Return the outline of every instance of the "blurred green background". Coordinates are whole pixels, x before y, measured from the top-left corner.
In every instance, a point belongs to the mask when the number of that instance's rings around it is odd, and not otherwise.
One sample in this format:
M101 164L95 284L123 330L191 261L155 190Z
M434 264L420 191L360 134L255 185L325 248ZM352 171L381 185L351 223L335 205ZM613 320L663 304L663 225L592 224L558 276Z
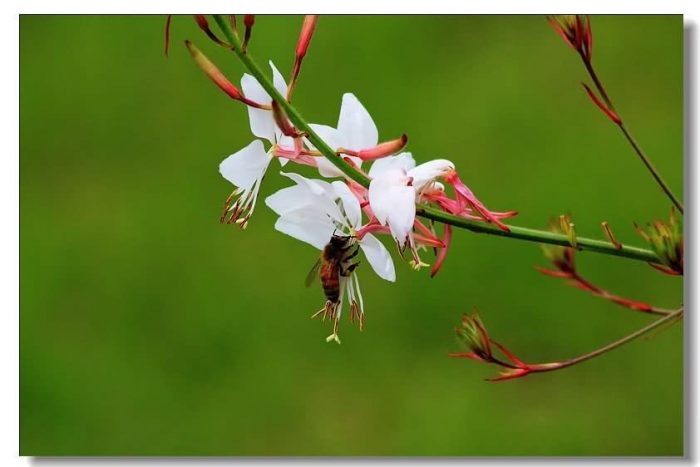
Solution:
M649 323L654 318L617 307L538 274L533 266L546 264L536 244L458 231L442 272L433 280L396 260L398 279L393 285L360 268L368 320L362 333L343 320L343 345L326 344L329 326L308 318L323 302L321 289L302 287L318 251L273 230L274 216L261 202L246 232L217 223L221 207L232 187L217 174L220 160L251 142L245 107L226 98L194 65L182 43L189 37L237 83L244 69L234 57L208 42L189 16L173 18L171 57L162 56L164 16L22 16L20 20L21 372L21 454L34 455L681 455L683 451L682 325L571 369L498 384L484 382L496 369L445 356L460 347L452 335L461 313L477 306L493 336L530 361L561 359L588 351ZM601 237L600 222L608 219L621 241L642 245L631 224L666 217L671 207L613 125L589 101L578 82L588 80L578 59L539 16L322 16L295 95L295 103L311 121L335 125L342 92L354 91L373 116L384 140L407 132L415 159L445 157L453 160L472 189L492 210L518 209L517 225L544 227L549 217L571 212L580 235ZM595 65L629 126L675 191L682 191L682 16L597 17L593 20ZM644 263L582 252L577 261L584 275L615 292L666 307L679 305L683 281L657 273ZM269 57L285 72L290 71L301 16L257 17L250 51L263 63ZM274 162L263 186L263 197L288 184Z

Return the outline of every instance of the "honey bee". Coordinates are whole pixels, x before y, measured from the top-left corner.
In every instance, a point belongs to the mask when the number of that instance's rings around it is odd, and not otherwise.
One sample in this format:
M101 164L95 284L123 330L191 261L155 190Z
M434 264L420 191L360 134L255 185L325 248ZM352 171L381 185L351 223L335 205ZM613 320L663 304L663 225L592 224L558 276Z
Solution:
M338 235L334 233L329 242L324 248L319 258L307 276L306 281L307 288L318 276L326 298L325 306L311 317L314 318L321 315L323 320L327 318L333 320L333 333L328 340L335 340L339 342L337 334L341 302L342 278L349 278L360 263L355 258L359 252L359 246L354 236ZM358 319L362 329L362 318L357 303L351 303L351 320Z

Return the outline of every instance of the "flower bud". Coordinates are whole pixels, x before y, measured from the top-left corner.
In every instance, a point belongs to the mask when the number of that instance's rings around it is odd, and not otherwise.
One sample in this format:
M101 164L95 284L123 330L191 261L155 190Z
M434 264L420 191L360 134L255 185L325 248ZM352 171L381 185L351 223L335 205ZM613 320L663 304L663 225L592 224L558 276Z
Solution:
M223 91L233 99L241 100L243 96L239 89L229 81L217 67L195 46L188 40L184 42L185 44L196 63L213 82Z
M408 141L407 135L403 134L400 138L382 143L372 148L364 149L357 152L357 156L364 161L370 161L395 154L402 150L406 145Z
M642 238L649 243L652 248L657 255L661 264L649 263L655 268L672 275L682 275L684 271L684 243L682 223L677 219L675 209L672 209L668 222L656 221L645 231L635 224L637 231Z
M304 20L298 41L296 49L296 56L299 61L303 58L306 54L314 32L318 18L318 15L306 15Z
M566 278L572 276L576 271L574 260L574 248L557 245L543 244L541 247L545 256L556 268L556 270L551 270L543 268L538 268L539 271L549 276ZM562 234L567 234L571 244L571 233L570 226L574 226L569 215L561 215L558 221L550 220L549 226L549 230L555 233Z
M242 52L245 53L252 33L252 29L255 22L255 15L244 15L244 27L245 25L244 40L242 46Z
M232 84L214 64L195 46L188 40L185 43L185 44L196 63L213 82L232 99L238 100L250 106L258 108L264 108L261 105L246 98L236 86Z
M296 85L297 79L300 72L302 61L306 54L312 38L318 18L318 15L307 15L304 20L298 41L296 49L295 59L287 94L287 99L291 101L291 97Z
M586 61L590 61L592 57L592 31L589 17L581 15L556 15L547 18L550 24L566 43L579 53Z
M493 357L489 337L477 312L475 312L470 315L464 314L462 318L461 327L456 329L458 338L466 345L470 352L452 356L460 356L488 362L492 361Z
M194 15L195 20L200 29L205 32L205 33L211 40L219 45L226 47L230 47L229 45L219 39L211 30L205 15Z

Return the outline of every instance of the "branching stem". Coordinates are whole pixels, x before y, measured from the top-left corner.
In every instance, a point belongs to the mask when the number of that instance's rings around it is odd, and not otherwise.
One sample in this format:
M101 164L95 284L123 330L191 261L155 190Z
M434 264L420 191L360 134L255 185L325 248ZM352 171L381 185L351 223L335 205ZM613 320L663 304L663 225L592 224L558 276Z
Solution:
M365 187L369 186L370 180L366 175L358 171L341 157L318 136L296 108L289 103L277 90L271 81L255 61L249 51L242 52L240 40L233 34L228 22L222 15L214 15L217 23L232 46L232 50L270 96L279 104L289 119L323 155L349 178ZM528 241L565 246L570 246L570 241L567 236L548 231L508 225L510 231L506 232L491 224L452 215L426 205L418 205L416 211L419 216L475 232ZM658 256L651 250L629 246L617 247L611 242L581 237L577 237L577 250L589 251L654 263L658 262Z

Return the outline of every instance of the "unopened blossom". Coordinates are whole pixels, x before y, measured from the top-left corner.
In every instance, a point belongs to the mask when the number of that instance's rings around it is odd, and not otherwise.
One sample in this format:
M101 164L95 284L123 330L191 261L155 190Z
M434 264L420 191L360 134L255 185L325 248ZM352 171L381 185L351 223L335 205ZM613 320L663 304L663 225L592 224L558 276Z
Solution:
M244 148L231 155L221 162L219 169L222 176L236 187L225 203L224 212L221 218L222 222L237 223L245 228L254 210L261 182L274 155L281 147L293 154L294 141L291 137L285 136L276 124L272 111L266 108L259 108L248 106L249 121L251 132L258 138ZM265 106L270 106L272 99L255 78L245 73L241 81L241 87L246 98ZM274 86L282 95L286 95L287 87L283 77L271 61L270 66L272 70ZM270 147L266 150L262 140L269 142ZM283 166L288 160L280 157L280 162Z
M282 173L294 181L296 185L282 189L267 198L265 203L280 216L275 225L277 230L322 250L329 242L333 236L342 236L353 237L373 270L382 278L391 282L395 281L395 271L392 259L384 246L376 237L369 233L359 238L355 235L362 226L362 211L358 200L345 183L338 181L330 183L321 180L309 179L295 173ZM362 324L364 317L364 305L356 271L351 271L349 275L340 277L340 298L338 304L332 304L333 333L326 339L339 342L337 327L344 300L351 306L351 319L355 314Z

